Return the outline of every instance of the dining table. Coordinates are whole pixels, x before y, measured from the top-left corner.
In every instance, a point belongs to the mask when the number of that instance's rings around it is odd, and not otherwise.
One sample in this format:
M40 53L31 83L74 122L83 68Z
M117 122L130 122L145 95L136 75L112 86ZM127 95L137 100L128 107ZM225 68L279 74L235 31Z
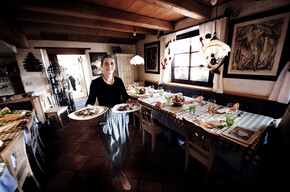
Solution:
M225 106L223 106L203 100L195 103L193 97L183 96L185 100L184 104L179 107L174 106L173 103L168 103L161 107L155 104L159 102L166 102L166 98L175 93L172 93L164 91L161 97L158 90L154 92L153 96L148 94L137 95L136 93L129 92L130 97L137 99L140 104L148 107L154 110L153 113L153 118L183 136L185 136L185 129L183 125L183 118L195 123L198 119L204 122L225 122L228 114ZM230 148L255 165L259 163L261 159L259 151L259 148L263 143L266 133L267 128L274 119L270 117L245 111L239 109L230 113L235 119L234 123L231 127L225 126L222 127L216 126L204 128L205 129L213 134L217 134L218 138L217 143ZM229 128L242 127L257 133L255 139L249 144L242 143L239 141L231 138L224 134ZM223 113L209 112L209 105L213 105L217 109L225 109ZM189 108L193 105L195 106L195 112L191 113Z
M5 131L0 132L0 138L1 144L0 149L0 153L12 142L13 142L14 138L20 135L20 134L24 134L24 138L27 137L25 131L24 131L26 127L27 122L32 118L31 113L31 111L27 110L12 110L11 113L14 114L23 114L21 117L16 120L0 121L0 126L10 122L16 121L20 121L17 124L9 129L3 130ZM7 192L13 192L17 188L18 184L14 177L12 176L7 167L4 163L3 160L0 154L0 191Z

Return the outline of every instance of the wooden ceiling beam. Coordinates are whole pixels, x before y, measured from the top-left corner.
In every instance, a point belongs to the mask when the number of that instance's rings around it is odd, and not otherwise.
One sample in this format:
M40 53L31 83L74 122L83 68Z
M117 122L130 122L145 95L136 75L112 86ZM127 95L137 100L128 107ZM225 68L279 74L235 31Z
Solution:
M27 38L30 40L42 40L61 41L73 41L78 42L103 43L122 44L136 44L138 41L138 39L129 39L113 37L101 37L93 35L72 34L65 35L61 34L51 34L42 33L38 34L33 34L27 35Z
M9 22L5 19L0 17L0 21L1 25L0 30L0 39L1 39L19 48L28 48L30 47L27 39L25 35L15 26Z
M188 17L199 20L208 19L210 18L211 14L211 8L205 6L195 1L191 0L140 0L147 3L170 10Z
M108 8L95 5L77 2L71 3L70 4L60 1L56 3L49 1L40 1L42 2L36 1L38 2L28 3L19 2L15 3L5 2L9 6L20 9L38 12L48 13L60 15L78 17L83 18L100 20L109 22L142 27L152 29L165 31L169 31L174 29L174 24L171 22L153 18L131 13Z
M68 16L54 15L56 14L41 13L26 11L21 11L16 13L15 19L18 21L35 22L53 24L63 25L70 26L81 27L97 29L102 29L116 31L126 32L133 33L134 31L134 27L132 26L114 23L96 20L90 19L86 19ZM157 30L154 30L141 27L135 27L136 34L157 35Z
M95 29L80 27L65 26L61 25L49 24L34 23L28 22L20 22L19 25L23 32L28 35L28 34L39 33L43 32L44 33L50 33L71 34L81 34L94 35L102 37L102 36L111 37L127 38L138 39L145 39L145 35L139 34L135 36L131 33L120 32L112 31L107 30Z

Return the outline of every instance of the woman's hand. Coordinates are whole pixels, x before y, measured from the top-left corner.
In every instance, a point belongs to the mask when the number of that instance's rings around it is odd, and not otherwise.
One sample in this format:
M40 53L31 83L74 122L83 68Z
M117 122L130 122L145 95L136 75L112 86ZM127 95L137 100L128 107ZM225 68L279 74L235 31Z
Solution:
M84 107L92 107L92 105L88 104Z

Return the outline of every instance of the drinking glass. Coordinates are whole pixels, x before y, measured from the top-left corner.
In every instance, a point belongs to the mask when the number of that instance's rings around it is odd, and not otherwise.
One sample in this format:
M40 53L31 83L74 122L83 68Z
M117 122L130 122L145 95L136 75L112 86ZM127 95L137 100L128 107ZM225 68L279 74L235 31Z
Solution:
M208 101L209 103L208 107L208 111L211 115L212 114L214 113L216 100L214 99L209 99Z
M139 90L136 86L135 88L135 93L138 94L139 94Z
M166 100L166 104L169 105L171 104L171 97L167 97Z
M162 98L164 90L162 87L158 87L159 94Z
M232 115L227 115L226 118L226 123L228 127L231 127L234 123L235 117Z
M190 114L191 114L195 113L196 107L195 105L190 105L189 108Z

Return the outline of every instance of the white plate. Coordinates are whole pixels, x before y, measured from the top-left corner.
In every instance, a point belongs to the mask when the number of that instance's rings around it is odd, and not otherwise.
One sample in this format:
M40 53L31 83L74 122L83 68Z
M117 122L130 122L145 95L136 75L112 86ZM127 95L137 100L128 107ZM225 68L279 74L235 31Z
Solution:
M113 107L112 110L114 113L128 113L140 110L141 109L141 105L137 103L129 103L129 104L124 103L122 104L118 104ZM133 104L137 107L136 108L132 110L122 111L118 111L118 108L122 106L128 105L132 105Z
M70 119L77 120L89 120L97 117L105 113L108 109L108 107L102 106L93 106L89 107L85 107L78 110L74 112L69 114L68 116ZM95 108L99 109L99 110L98 114L92 115L93 116L88 116L84 117L75 115L75 113L88 108L93 108L91 107Z

